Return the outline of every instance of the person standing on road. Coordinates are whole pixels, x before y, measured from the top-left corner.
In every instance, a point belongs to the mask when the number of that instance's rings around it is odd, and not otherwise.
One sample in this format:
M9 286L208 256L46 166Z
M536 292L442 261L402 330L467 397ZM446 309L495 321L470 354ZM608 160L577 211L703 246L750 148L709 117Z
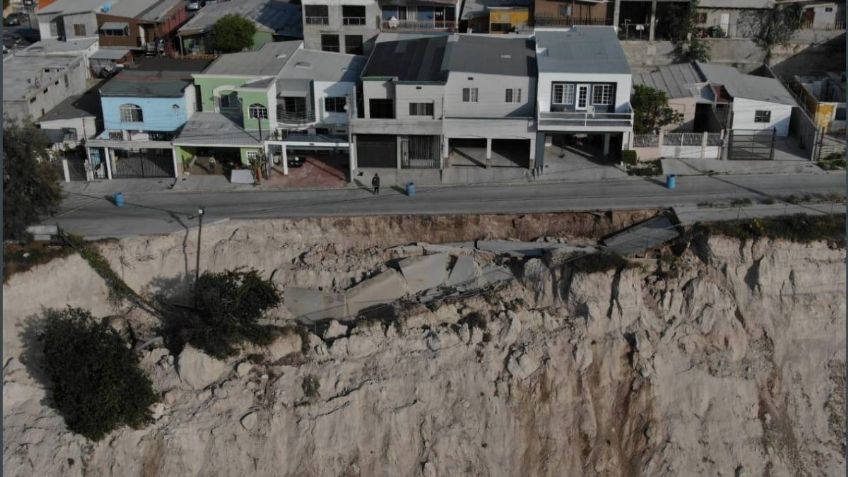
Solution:
M373 192L374 194L378 194L379 193L380 183L380 179L377 173L375 173L372 179Z

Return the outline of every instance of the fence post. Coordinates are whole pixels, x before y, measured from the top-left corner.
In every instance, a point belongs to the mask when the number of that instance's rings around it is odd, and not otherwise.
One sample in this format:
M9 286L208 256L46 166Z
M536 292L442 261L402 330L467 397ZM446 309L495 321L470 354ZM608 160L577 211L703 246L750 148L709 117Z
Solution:
M658 146L660 149L661 151L663 144L664 146L664 138L665 134L664 130L661 129L659 132L658 142Z
M702 135L701 148L701 152L700 156L701 160L705 159L707 143L708 143L708 133L703 131Z
M63 157L62 160L62 165L65 182L70 182L70 175L69 171L68 160L67 159Z

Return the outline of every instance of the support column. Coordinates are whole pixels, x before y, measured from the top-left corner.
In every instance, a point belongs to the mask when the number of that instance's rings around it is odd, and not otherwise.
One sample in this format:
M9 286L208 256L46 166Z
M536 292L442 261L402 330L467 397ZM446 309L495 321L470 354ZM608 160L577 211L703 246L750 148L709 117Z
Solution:
M284 176L287 176L289 172L288 170L287 159L287 148L284 142L281 145L281 151L283 168L283 172Z
M491 158L492 152L492 139L490 138L486 138L486 149L485 164L487 168L490 167Z
M449 145L449 138L443 135L442 140L442 158L440 168L442 169L446 168L450 166L449 157L450 152Z
M703 132L701 144L700 159L704 160L708 141L708 134L707 132Z
M106 165L107 179L111 180L112 179L111 156L111 152L110 148L104 148L104 153Z
M649 41L653 42L655 39L656 14L657 4L657 0L651 0L651 9L649 31Z
M86 157L86 165L85 169L86 173L86 181L92 181L94 178L94 168L91 159L90 147L85 147Z
M68 161L66 158L62 158L62 162L63 172L65 182L70 182L70 175L69 170Z
M535 168L536 156L536 139L531 137L530 141L530 147L529 158L528 169L532 170Z
M402 136L396 136L396 167L398 171L402 168L402 155L403 151L402 144Z
M620 13L620 8L621 8L620 4L621 0L615 0L614 4L613 21L613 26L617 32L619 27Z
M178 158L177 150L177 146L172 146L172 151L173 163L175 178L178 178L180 174L180 170L178 166L179 163Z
M603 147L603 153L604 157L609 155L610 143L610 136L609 132L604 134Z

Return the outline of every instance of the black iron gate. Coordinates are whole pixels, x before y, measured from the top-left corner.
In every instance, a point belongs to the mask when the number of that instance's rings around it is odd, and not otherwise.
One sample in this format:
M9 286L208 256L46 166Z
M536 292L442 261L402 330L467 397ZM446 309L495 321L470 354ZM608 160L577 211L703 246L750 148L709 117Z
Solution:
M356 135L356 142L357 168L397 168L397 141L396 136L386 135Z
M87 159L83 157L68 157L67 159L69 178L72 181L83 181L87 180L86 170L85 166Z
M775 130L770 129L766 130L735 130L731 131L728 144L728 152L727 157L731 160L773 160L774 156Z
M832 136L821 131L819 131L814 149L813 160L818 161L825 159L844 158L846 151L846 140Z
M114 178L141 178L174 177L174 169L172 152L168 149L141 149L136 151L130 151L116 150L115 168L112 172Z

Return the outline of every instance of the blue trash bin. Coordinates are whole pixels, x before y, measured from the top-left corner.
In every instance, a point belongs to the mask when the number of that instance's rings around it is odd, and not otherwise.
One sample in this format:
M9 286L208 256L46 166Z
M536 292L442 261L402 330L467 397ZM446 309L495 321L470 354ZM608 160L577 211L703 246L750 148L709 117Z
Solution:
M672 190L676 188L676 175L672 174L668 174L666 178L666 184L667 188Z
M406 192L407 196L411 197L415 196L415 186L414 182L410 182L406 184Z
M115 193L113 198L114 202L117 207L122 207L125 203L125 198L123 194L124 193L119 192Z

